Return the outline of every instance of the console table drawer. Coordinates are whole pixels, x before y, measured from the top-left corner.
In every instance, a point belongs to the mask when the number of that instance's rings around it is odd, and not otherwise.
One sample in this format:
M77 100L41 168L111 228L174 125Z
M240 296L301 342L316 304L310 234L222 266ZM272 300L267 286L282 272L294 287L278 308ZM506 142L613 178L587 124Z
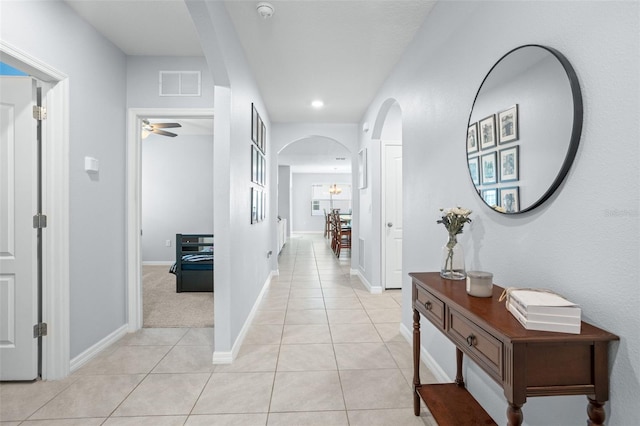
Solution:
M449 309L449 320L448 333L455 343L457 343L462 350L477 361L483 364L489 369L488 373L492 374L499 382L502 378L502 371L503 359L502 361L503 347L502 342L457 311Z
M440 329L445 329L445 313L444 303L435 296L419 287L417 289L417 297L414 303L415 308Z

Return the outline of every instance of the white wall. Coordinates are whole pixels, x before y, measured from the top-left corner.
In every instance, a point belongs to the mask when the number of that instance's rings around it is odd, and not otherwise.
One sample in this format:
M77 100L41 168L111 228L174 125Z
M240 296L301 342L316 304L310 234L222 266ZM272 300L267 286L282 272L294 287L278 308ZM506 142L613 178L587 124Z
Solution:
M637 338L640 321L636 308L640 305L639 242L640 188L638 130L639 100L639 2L483 2L439 2L370 106L362 121L373 122L384 102L391 98L398 99L403 119L404 256L403 309L402 326L411 331L412 320L409 272L437 270L446 233L436 222L440 207L459 205L473 209L472 223L460 239L466 250L468 268L492 271L496 283L503 286L545 287L559 292L583 306L584 319L621 336L620 342L612 345L610 365L611 378L607 425L627 426L637 423L637 396L640 392L640 342ZM533 212L510 217L489 210L475 193L466 169L465 140L468 117L477 90L486 73L502 55L518 45L536 43L555 47L570 60L580 80L585 110L583 132L576 159L567 177L555 195ZM586 397L530 398L523 410L526 425L584 425ZM464 365L469 390L500 424L506 424L506 403L501 389L470 361ZM423 344L451 379L455 374L454 346L423 320ZM361 147L371 143L367 138L360 138Z
M70 357L75 357L119 328L126 323L125 268L125 133L126 69L125 55L82 20L63 2L42 1L26 2L3 1L0 6L0 39L69 76L70 103L69 107L70 127L69 169L70 189L70 237ZM84 156L96 157L100 163L100 173L91 178L84 170ZM50 324L50 333L55 331L55 324Z
M290 237L291 233L291 179L291 170L290 166L278 166L278 182L277 203L278 207L277 211L277 215L284 219L287 219L287 225L285 231L286 237Z
M325 219L323 215L315 216L311 216L311 203L312 195L311 186L314 184L345 185L352 185L352 174L344 173L292 173L292 180L291 202L292 210L292 232L310 233L323 233L325 224Z
M143 232L141 240L143 262L175 261L175 234L180 233L190 233L209 234L213 233L213 144L210 136L192 136L180 135L174 138L151 134L142 141L142 228ZM172 242L168 248L165 243L168 239Z
M214 231L216 242L215 352L213 357L218 360L227 360L238 347L236 344L248 319L249 315L272 271L277 269L277 256L268 257L268 252L277 253L276 206L271 195L275 187L277 171L271 167L271 159L275 148L271 140L271 124L267 112L228 14L222 2L204 2L195 0L186 2L197 29L209 69L213 76L215 117L214 122ZM269 194L266 221L256 224L250 224L250 190L253 185L250 180L251 108L253 102L266 125L267 133L267 179L265 190Z

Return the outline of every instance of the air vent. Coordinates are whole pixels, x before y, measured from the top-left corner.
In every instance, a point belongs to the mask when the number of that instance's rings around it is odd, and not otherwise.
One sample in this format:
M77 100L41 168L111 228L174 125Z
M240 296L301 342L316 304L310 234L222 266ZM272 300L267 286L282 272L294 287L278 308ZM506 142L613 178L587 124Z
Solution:
M346 159L346 157L336 157L336 160L339 161L345 161Z
M201 71L159 71L159 96L201 96Z

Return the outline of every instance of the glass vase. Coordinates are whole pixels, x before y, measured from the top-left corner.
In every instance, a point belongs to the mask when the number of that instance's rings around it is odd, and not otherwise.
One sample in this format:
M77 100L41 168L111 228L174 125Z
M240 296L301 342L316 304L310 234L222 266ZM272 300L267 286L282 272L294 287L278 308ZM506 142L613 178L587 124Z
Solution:
M444 279L459 280L464 280L466 277L464 253L462 245L458 243L456 235L450 234L447 243L443 246L442 251L441 269L440 274Z

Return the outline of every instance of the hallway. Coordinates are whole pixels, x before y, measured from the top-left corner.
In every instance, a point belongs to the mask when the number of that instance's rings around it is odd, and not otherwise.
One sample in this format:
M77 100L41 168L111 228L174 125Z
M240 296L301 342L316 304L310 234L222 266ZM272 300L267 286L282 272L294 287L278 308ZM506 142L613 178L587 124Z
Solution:
M421 417L414 417L412 406L412 349L399 332L401 291L388 291L381 295L371 295L356 278L349 275L350 259L344 255L337 261L323 235L306 234L292 236L279 256L279 276L273 278L233 365L211 365L212 329L143 329L124 338L66 379L58 382L0 384L0 419L3 425L275 425L437 425L424 408ZM423 382L435 381L423 364Z

